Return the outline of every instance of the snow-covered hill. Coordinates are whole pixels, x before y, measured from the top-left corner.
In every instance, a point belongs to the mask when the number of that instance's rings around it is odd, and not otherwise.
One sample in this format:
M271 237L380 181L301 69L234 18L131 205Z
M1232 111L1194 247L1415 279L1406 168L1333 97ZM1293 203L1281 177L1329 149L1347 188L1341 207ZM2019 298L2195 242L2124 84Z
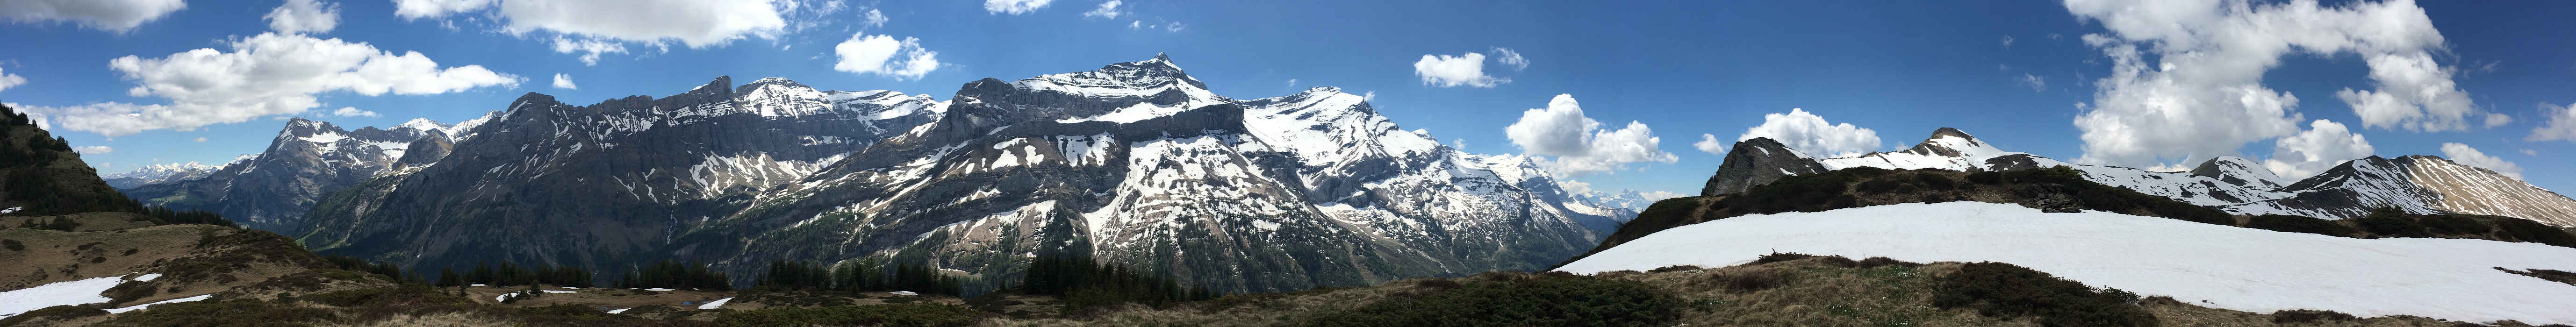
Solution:
M101 175L100 177L113 187L120 189L129 189L146 185L167 183L201 178L232 164L228 163L220 166L202 164L192 161L183 163L172 163L149 165L127 172ZM245 159L251 155L244 155Z
M1799 166L1811 161L1827 170L1867 167L1890 169L1942 169L1964 171L1988 171L2065 166L2080 170L2088 180L2245 215L2286 214L2338 219L2360 217L2376 207L2394 207L2418 214L2444 212L2509 216L2564 226L2576 226L2576 200L2492 171L2459 164L2434 156L2409 156L2392 159L2372 157L2349 161L2316 176L2294 181L2280 177L2247 159L2229 156L2216 157L2186 172L2162 172L2123 167L2074 164L2026 153L2002 150L1957 129L1941 128L1917 146L1898 152L1876 152L1846 157L1814 159L1761 137L1739 143L1702 195L1716 195L1743 191L1745 187L1769 182L1781 176L1813 173ZM1786 153L1777 155L1753 155L1743 149Z
M1950 202L1934 204L1901 204L1813 212L1741 216L1667 229L1569 263L1557 270L1578 273L1651 269L1672 265L1727 266L1745 263L1765 253L1790 252L1858 258L1880 256L1906 261L1998 261L2023 266L2091 285L2164 296L2211 307L2257 312L2293 309L2326 309L2364 316L2407 315L2480 322L2510 319L2532 324L2575 323L2576 286L2496 270L2576 270L2576 249L2538 244L2458 239L2358 239L2212 225L2172 219L2092 212L2050 214L2012 204Z

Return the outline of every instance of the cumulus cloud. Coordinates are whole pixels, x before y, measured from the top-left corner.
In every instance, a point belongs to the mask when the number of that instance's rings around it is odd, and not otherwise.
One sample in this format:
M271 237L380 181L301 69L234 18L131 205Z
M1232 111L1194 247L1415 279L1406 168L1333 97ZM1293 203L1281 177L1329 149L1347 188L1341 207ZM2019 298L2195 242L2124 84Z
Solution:
M2544 119L2543 125L2535 127L2525 139L2527 141L2565 141L2576 142L2576 102L2566 106L2558 106L2542 102L2539 107Z
M296 113L320 106L316 93L346 92L367 97L389 93L409 95L457 92L484 86L516 86L522 78L492 71L478 65L445 67L417 52L392 53L364 43L286 34L265 33L229 42L230 53L208 47L174 54L161 58L121 57L109 61L109 67L139 85L127 90L129 96L165 98L169 104L140 104L109 102L59 107L28 106L22 110L49 118L65 129L96 132L112 137L159 129L192 130L203 125L238 122L260 117Z
M924 49L917 38L905 37L900 40L888 35L870 35L859 33L834 47L839 61L832 67L839 71L862 74L875 74L892 77L898 80L917 79L938 68L941 63L936 58L937 52Z
M343 117L379 117L378 113L370 111L357 109L353 107L344 107L330 112L331 115Z
M2443 39L2420 8L2405 0L2322 6L2312 0L2258 4L2244 0L2176 1L2071 0L2064 4L2077 18L2103 26L2108 33L2083 35L2080 39L2112 60L2112 75L2092 82L2098 88L2091 103L2082 105L2075 123L2082 133L2085 163L2142 166L2234 154L2243 144L2300 133L2297 96L2263 86L2263 74L2279 65L2282 57L2293 54L2328 56L2353 52L2366 60L2378 90L2337 92L2364 119L2363 126L2431 131L2464 129L2464 117L2481 116L2428 54L2443 50Z
M2462 143L2444 143L2440 148L2445 157L2458 163L2487 169L2517 179L2522 179L2523 168L2516 164L2501 158L2484 154L2483 152Z
M0 90L5 90L14 87L27 84L28 80L21 75L8 74L4 71L0 71Z
M569 78L567 74L561 73L553 75L552 83L552 87L562 89L578 89L578 86Z
M72 23L88 28L118 33L123 33L187 7L182 0L13 0L0 2L0 18L15 22L49 23L56 22Z
M113 152L115 150L111 147L105 146L81 146L77 147L74 147L74 151L81 154L88 155L104 154Z
M1764 124L1750 128L1735 140L1740 141L1760 137L1770 138L1792 148L1806 153L1823 154L1831 153L1835 156L1849 156L1872 150L1882 143L1874 130L1858 127L1848 123L1834 124L1817 115L1805 111L1801 108L1793 108L1792 112L1764 114Z
M1653 136L1650 128L1645 124L1633 121L1620 129L1612 130L1603 129L1600 122L1587 117L1574 97L1569 94L1560 94L1552 99L1546 108L1526 110L1518 121L1506 127L1507 137L1527 154L1549 156L1555 156L1553 160L1539 157L1538 162L1552 171L1573 176L1623 169L1629 163L1652 162L1676 163L1677 156L1659 149L1660 139Z
M1415 72L1424 84L1442 87L1468 86L1482 88L1490 88L1500 84L1509 83L1510 79L1486 75L1483 70L1486 55L1473 52L1469 52L1458 56L1431 54L1423 55L1421 59L1414 64Z
M1101 3L1096 9L1084 13L1083 17L1090 17L1114 19L1126 13L1119 10L1119 6L1122 4L1122 0L1112 0Z
M665 47L670 43L678 43L694 48L721 46L743 38L775 39L792 28L784 15L809 7L800 1L753 0L638 0L614 1L536 0L396 0L396 15L406 19L434 18L489 9L503 31L515 35L552 34L556 51L560 53L581 53L585 64L594 63L601 53L625 53L623 43L640 43L652 47ZM816 6L804 12L817 15L842 10L837 2Z
M2007 35L2002 37L2000 43L2005 47L2009 47L2013 45L2016 41L2014 37Z
M1293 78L1286 81L1287 85L1292 87L1298 84L1299 80Z
M2035 91L2044 91L2046 88L2046 83L2044 77L2042 77L2026 73L2018 80L2027 85Z
M1044 7L1048 5L1052 0L985 0L984 7L990 14L1004 14L1017 15L1031 12Z
M208 139L204 137L198 137L193 139L193 141L198 142L207 142Z
M1495 47L1491 49L1495 54L1497 62L1513 67L1515 71L1525 70L1530 63L1525 57L1513 50L1507 48Z
M1364 92L1363 97L1363 101L1368 101L1373 102L1376 96L1376 94L1373 90L1371 91Z
M2346 125L2321 119L2311 122L2308 130L2276 140L2272 157L2264 161L2264 166L2279 176L2294 179L2307 178L2347 161L2373 155L2375 148L2361 135L2351 133Z
M263 16L269 23L272 30L282 33L326 33L336 28L339 21L339 5L335 3L327 3L316 0L288 0Z
M2531 149L2526 148L2524 149L2520 149L2520 153L2521 153L2527 156L2537 156L2537 152Z
M1700 141L1693 143L1694 147L1704 152L1712 154L1723 154L1729 150L1730 143L1722 142L1712 134L1703 133Z

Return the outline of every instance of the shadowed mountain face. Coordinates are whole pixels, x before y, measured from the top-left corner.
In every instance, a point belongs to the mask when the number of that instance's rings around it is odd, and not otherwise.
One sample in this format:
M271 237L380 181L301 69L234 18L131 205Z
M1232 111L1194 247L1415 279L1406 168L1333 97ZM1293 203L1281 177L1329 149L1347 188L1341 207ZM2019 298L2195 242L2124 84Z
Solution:
M296 118L288 121L262 153L247 157L205 173L201 177L141 185L125 190L126 194L146 203L185 210L208 210L233 218L248 227L292 234L304 226L303 216L323 195L366 180L395 166L416 141L449 139L447 126L421 120L387 129L364 127L353 131L325 122Z
M2000 150L1956 129L1942 128L1918 145L1905 151L1872 153L1848 157L1812 159L1767 139L1741 141L1713 177L1704 196L1729 194L1777 180L1782 176L1812 173L1795 168L1814 163L1829 171L1862 166L1892 169L1942 169L1964 171L1994 171L2066 166L2082 171L2087 180L2245 215L2280 214L2337 219L2361 217L2382 206L2419 214L2456 213L2517 217L2562 226L2576 226L2576 200L2485 169L2462 165L2440 157L2419 155L2388 159L2375 156L2349 161L2322 174L2290 182L2247 159L2229 156L2211 159L2186 172L2153 172L2130 168L2071 164L2029 154ZM1749 148L1759 153L1788 153L1764 155L1744 153Z
M632 97L586 106L566 105L540 93L524 96L437 162L394 171L325 199L315 210L303 241L325 251L401 261L426 269L495 260L615 267L661 259L709 261L745 279L772 260L839 261L878 256L991 278L1016 276L1029 256L1066 252L1172 273L1188 283L1238 291L1276 291L1496 270L1540 268L1591 247L1602 233L1634 213L1580 201L1526 157L1465 154L1378 116L1360 96L1325 87L1277 98L1237 99L1215 95L1167 58L1158 58L1013 81L987 79L967 83L948 102L887 91L820 91L775 77L732 88L724 77L689 92L664 98Z

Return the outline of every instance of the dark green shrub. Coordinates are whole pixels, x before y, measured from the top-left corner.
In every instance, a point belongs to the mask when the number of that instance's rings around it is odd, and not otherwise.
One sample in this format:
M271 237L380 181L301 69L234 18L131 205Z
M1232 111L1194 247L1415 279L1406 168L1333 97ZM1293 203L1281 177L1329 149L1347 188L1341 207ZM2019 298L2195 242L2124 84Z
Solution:
M1648 272L1655 273L1660 273L1682 271L1701 270L1701 267L1694 265L1676 265L1672 266L1668 266L1653 269Z
M1967 175L1967 181L1974 184L1981 185L1994 185L2003 183L2003 176L2002 172L1996 171L1981 171L1971 173Z
M1952 190L1957 188L1958 182L1944 174L1928 172L1913 174L1914 183L1925 189L1932 190Z
M1924 264L1896 260L1885 257L1870 257L1857 262L1857 268L1872 268L1884 266L1920 267Z
M2244 227L2295 233L2307 233L2341 237L2349 237L2353 234L2351 229L2327 220L2309 217L2285 215L2259 215L2251 218Z
M35 326L27 324L38 320L64 320L109 314L105 311L96 308L66 305L56 305L26 312L0 320L0 326Z
M186 302L156 305L147 310L118 314L102 324L116 326L263 326L302 325L329 321L335 317L331 310L249 299L234 299L232 300Z
M2310 323L2315 323L2331 321L2349 321L2358 320L2358 318L2348 314L2326 310L2310 310L2301 309L2297 310L2283 310L2272 313L2274 323L2279 324Z
M2456 215L2432 215L2421 217L2416 221L2432 232L2453 235L2483 235L2494 231L2494 227L2475 218Z
M1768 270L1711 275L1710 279L1718 284L1722 289L1731 293L1744 293L1776 288L1788 284L1787 278L1783 274Z
M0 247L4 247L13 251L23 251L25 248L24 244L19 241L12 239L0 239Z
M2413 218L2402 215L2391 215L2373 214L2368 216L2354 219L2355 223L2364 230L2376 235L2387 237L2430 237L2426 227Z
M2154 316L2132 302L2139 300L2135 294L2116 290L2096 290L2078 282L2058 278L2046 273L2004 263L1981 262L1962 265L1959 271L1940 278L1935 288L1934 305L1941 308L1973 308L1985 316L2008 317L2036 317L2043 326L2153 326L2159 323Z
M1819 257L1819 256L1793 252L1785 253L1776 252L1774 253L1766 254L1759 257L1749 264L1755 265L1791 261L1803 259Z
M1638 282L1585 276L1508 279L1476 283L1421 297L1392 297L1351 310L1316 314L1301 323L1308 326L1646 326L1659 325L1679 317L1683 304L1679 297Z
M929 303L854 306L765 308L764 309L726 313L714 320L714 324L726 326L964 326L976 322L983 314L964 306Z
M1416 283L1416 287L1445 290L1457 288L1464 285L1456 281L1444 278L1427 278Z
M1904 183L1892 178L1882 178L1878 179L1874 179L1857 184L1857 190L1870 194L1884 194L1892 192L1898 189Z
M2522 241L2566 247L2576 247L2576 235L2572 235L2565 230L2528 220L2513 218L2507 218L2496 221L2498 227L2505 234Z

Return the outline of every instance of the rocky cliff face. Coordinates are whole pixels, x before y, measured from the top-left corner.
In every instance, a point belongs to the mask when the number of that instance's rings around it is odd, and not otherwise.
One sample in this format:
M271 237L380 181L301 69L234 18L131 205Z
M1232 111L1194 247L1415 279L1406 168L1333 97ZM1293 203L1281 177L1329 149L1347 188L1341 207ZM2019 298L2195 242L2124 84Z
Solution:
M1738 193L1757 185L1767 184L1787 176L1818 173L1828 169L1811 157L1769 138L1757 138L1736 142L1725 158L1718 172L1712 176L1701 192L1701 196L1709 196Z
M420 267L468 265L479 259L614 267L661 258L711 262L747 279L772 260L837 261L873 257L920 263L987 278L1014 277L1030 257L1046 253L1083 255L1167 272L1190 283L1238 291L1275 291L1501 269L1537 269L1584 250L1626 215L1578 201L1525 157L1464 154L1379 116L1360 96L1325 87L1276 98L1236 99L1215 95L1166 57L1012 81L986 79L967 83L948 102L887 91L819 91L782 79L765 79L728 90L726 78L670 98L637 97L575 107L532 93L427 169L382 178L316 210L316 226L303 240L327 251L398 260Z
M294 118L286 124L262 153L227 165L200 178L143 186L124 191L130 196L148 204L161 205L175 209L213 211L249 227L290 234L304 227L302 217L322 195L368 179L393 166L407 154L414 142L429 138L443 138L442 125L421 120L388 129L365 127L353 131L325 122Z

